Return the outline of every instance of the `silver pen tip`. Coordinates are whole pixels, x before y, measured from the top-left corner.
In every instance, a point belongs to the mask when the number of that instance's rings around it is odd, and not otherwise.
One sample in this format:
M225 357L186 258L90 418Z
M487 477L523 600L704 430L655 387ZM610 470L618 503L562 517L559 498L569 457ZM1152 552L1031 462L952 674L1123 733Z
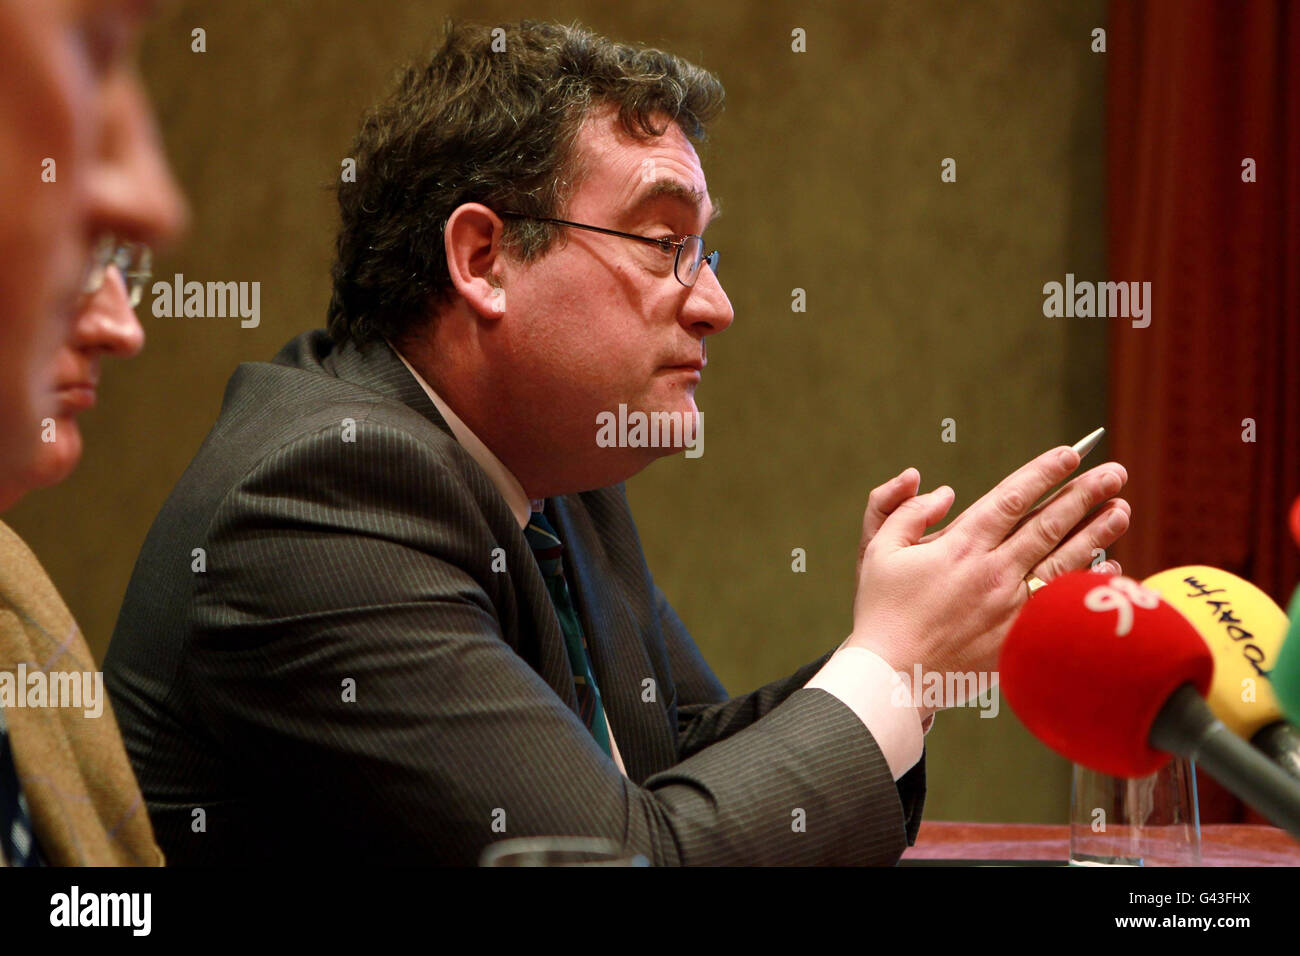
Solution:
M1076 443L1073 448L1081 459L1087 456L1096 446L1104 435L1106 431L1104 427L1100 427Z

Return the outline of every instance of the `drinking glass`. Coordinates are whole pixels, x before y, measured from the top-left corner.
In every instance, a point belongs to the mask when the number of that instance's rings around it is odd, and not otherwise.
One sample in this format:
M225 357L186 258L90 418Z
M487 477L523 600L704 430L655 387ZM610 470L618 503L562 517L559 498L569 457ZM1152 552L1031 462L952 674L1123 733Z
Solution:
M1159 771L1143 778L1114 778L1074 764L1070 816L1070 865L1090 866L1200 866L1201 846L1194 763L1177 757Z

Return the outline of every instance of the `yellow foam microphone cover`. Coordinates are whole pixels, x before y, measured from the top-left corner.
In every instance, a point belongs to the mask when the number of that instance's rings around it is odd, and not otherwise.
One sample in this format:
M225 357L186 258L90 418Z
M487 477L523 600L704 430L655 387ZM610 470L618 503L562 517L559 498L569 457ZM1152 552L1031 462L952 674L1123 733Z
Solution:
M1283 714L1268 677L1289 629L1287 616L1271 598L1252 583L1223 570L1207 566L1184 566L1158 573L1142 581L1187 618L1210 647L1215 661L1215 673L1207 699L1213 713L1232 731L1248 740L1261 728L1282 719Z

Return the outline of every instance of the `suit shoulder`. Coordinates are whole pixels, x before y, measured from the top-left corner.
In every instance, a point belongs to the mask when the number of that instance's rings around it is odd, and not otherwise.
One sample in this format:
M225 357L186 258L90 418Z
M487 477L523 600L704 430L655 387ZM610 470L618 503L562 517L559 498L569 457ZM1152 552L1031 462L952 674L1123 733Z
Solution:
M353 439L362 427L408 434L417 445L438 453L450 447L455 439L426 414L395 396L338 375L327 358L319 362L319 354L302 355L308 336L299 336L271 362L249 362L239 365L228 382L220 414L205 444L218 444L228 453L245 453L257 460L295 442L322 442L335 435Z

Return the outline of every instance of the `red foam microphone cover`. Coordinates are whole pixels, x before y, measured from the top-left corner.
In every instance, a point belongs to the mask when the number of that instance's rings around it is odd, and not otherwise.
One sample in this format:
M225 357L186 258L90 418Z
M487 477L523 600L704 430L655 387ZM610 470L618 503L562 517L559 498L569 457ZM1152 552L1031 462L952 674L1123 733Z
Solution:
M1294 539L1298 547L1300 547L1300 496L1296 500L1293 504L1290 513L1290 528Z
M1050 747L1072 761L1113 776L1136 777L1153 773L1170 760L1169 754L1150 748L1147 738L1155 718L1174 690L1191 681L1204 696L1213 676L1213 658L1205 642L1183 615L1150 590L1127 577L1078 570L1058 577L1028 600L1004 641L999 662L1000 683L1008 702L1029 730Z

